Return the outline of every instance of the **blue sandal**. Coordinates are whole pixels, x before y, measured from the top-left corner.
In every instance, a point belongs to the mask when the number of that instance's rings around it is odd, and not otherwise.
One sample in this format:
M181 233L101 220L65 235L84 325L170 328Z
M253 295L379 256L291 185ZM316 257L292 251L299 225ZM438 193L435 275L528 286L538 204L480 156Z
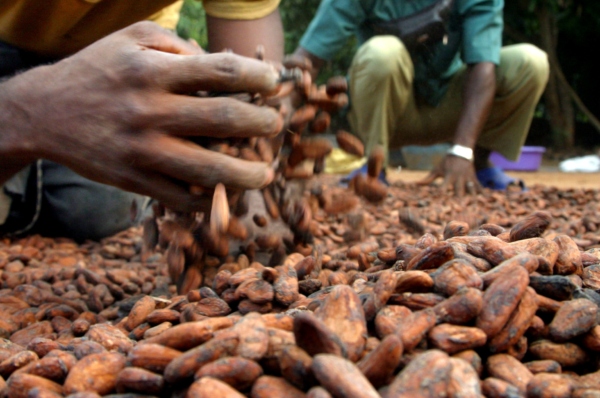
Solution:
M366 164L360 168L354 170L340 180L340 185L343 186L347 186L350 181L358 174L362 174L366 176L368 168L368 164ZM385 184L387 186L389 186L389 182L387 181L386 176L385 169L383 169L378 177L378 180Z
M497 167L491 167L489 168L483 169L476 172L476 176L483 187L489 188L493 190L505 190L509 187L513 186L520 187L522 191L527 191L524 183L522 180L513 178L505 174L501 168Z

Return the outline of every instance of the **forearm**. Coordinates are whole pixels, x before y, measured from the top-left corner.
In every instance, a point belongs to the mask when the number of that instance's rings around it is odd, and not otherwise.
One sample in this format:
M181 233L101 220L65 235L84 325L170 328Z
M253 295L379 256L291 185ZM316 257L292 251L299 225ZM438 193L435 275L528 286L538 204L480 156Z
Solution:
M27 78L26 73L14 78L0 82L0 127L0 170L0 186L16 173L30 163L35 160L35 143L32 138L33 130L31 124L31 119L26 101L21 98L22 90L20 81Z
M496 91L495 64L488 62L480 63L469 65L466 73L463 90L463 104L462 109L453 143L471 148L475 147L477 140L490 113Z
M209 52L218 52L226 49L230 49L236 54L254 58L257 46L262 45L265 49L265 59L274 61L281 62L284 56L284 43L283 28L279 11L275 10L274 12L262 18L253 20L231 20L207 16L207 23L209 47Z

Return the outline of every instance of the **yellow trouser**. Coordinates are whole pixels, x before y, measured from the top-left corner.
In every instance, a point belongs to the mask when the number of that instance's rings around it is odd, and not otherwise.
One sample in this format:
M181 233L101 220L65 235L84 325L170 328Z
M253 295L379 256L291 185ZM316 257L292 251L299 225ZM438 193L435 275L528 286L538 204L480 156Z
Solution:
M461 112L463 85L466 66L459 70L451 79L447 93L437 107L417 102L412 87L414 72L411 57L402 42L394 36L376 36L360 47L350 69L351 110L348 117L353 132L364 142L367 155L374 145L381 144L386 151L408 145L427 145L452 141ZM511 160L517 160L527 135L536 105L548 81L549 67L546 54L535 46L526 44L502 47L500 63L496 70L496 93L490 115L477 141L477 146L496 151ZM338 172L342 172L339 161L337 165ZM348 161L357 161L356 157L350 157Z

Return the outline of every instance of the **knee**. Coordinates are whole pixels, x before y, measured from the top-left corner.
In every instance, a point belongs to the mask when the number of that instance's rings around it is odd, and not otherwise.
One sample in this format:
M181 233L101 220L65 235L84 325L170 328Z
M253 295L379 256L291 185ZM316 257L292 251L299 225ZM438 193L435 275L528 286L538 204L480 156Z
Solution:
M65 190L64 194L68 194L68 198L62 197L56 197L47 201L51 207L53 223L58 234L80 241L87 240L100 240L124 230L134 225L136 221L133 212L138 212L144 205L143 196L122 191L112 187L95 184L87 187L75 187Z
M360 69L366 72L372 78L378 79L386 78L403 71L410 70L411 75L413 67L410 56L404 44L396 36L375 36L362 45L358 51L355 59L360 65Z
M527 76L533 86L538 89L542 90L547 84L549 77L550 68L547 53L535 46L530 44L521 44L513 46L520 63L524 77Z

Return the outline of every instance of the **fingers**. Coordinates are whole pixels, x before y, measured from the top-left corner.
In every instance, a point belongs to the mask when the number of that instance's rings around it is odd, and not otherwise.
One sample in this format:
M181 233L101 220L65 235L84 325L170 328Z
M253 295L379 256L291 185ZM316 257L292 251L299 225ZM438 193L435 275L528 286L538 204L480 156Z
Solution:
M212 188L219 182L223 183L226 187L234 189L256 189L264 187L274 179L274 172L266 163L258 162L251 162L235 158L202 148L190 142L160 134L153 134L144 141L144 148L140 148L139 156L136 157L136 165L144 169L150 169L187 183Z
M454 191L455 195L459 197L463 197L465 194L465 181L464 177L460 176L454 181Z
M466 190L469 195L475 195L481 192L481 186L477 180L472 178L466 182Z
M428 185L434 182L437 178L441 177L435 170L431 172L430 172L428 176L423 179L416 182L417 185Z
M151 197L158 200L171 209L178 211L188 212L197 211L205 211L211 209L211 196L192 195L187 188L173 180L152 172L144 172L134 169L129 169L127 173L127 177L124 182L120 184L122 189L134 192Z
M154 128L181 136L209 136L217 138L234 137L270 137L281 131L284 121L282 116L274 109L267 107L261 107L230 98L223 97L215 98L198 98L189 96L171 95L163 99L164 103L159 104L156 110L145 116L145 121L150 123Z
M278 74L272 65L258 60L227 53L216 53L212 54L179 57L168 54L161 54L164 59L160 62L162 70L157 78L161 85L166 89L173 92L208 91L244 92L267 94L274 94L278 88Z
M200 46L197 41L193 38L188 38L187 42L189 43L196 48L199 49L201 54L205 54L206 53Z

